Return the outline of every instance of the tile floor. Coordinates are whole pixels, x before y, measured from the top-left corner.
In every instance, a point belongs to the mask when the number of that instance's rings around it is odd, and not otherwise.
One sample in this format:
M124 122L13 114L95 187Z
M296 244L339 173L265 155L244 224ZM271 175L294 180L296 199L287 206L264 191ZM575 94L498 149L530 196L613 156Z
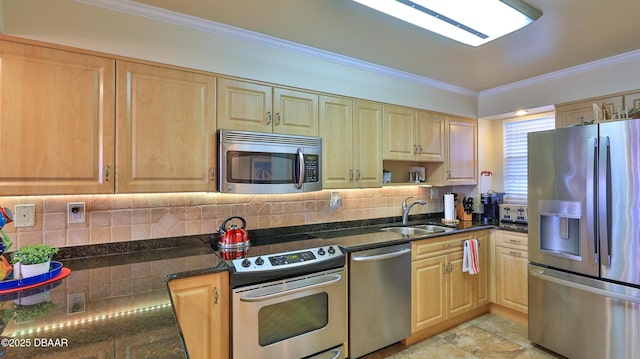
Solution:
M527 327L494 314L487 314L453 328L409 347L405 347L398 343L363 357L360 359L380 359L384 358L397 359L470 359L501 358L520 359L529 358L544 359L561 357L529 342L527 338Z

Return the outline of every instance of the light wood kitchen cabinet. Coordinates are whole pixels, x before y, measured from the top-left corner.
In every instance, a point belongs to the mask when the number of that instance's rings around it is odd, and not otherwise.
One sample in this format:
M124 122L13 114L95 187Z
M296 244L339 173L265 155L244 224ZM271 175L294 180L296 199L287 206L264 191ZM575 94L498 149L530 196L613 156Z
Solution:
M445 125L446 147L445 152L446 152L444 178L444 185L477 185L477 120L471 119L452 117L447 117Z
M378 103L339 97L327 96L320 96L320 135L323 140L323 188L353 188L382 187L382 105Z
M528 259L528 239L526 234L501 230L496 232L495 257L495 274L496 304L527 314L528 312L528 275L527 271Z
M229 358L230 352L229 344L230 334L229 311L230 313L229 282L228 271L204 275L171 280L169 284L174 310L188 351L189 357L194 359L223 358Z
M114 193L114 112L115 62L108 58L8 41L0 41L0 89L0 187L3 195L92 194Z
M117 113L116 126L117 130L116 193L159 192L216 191L215 173L216 165L215 88L215 77L205 74L151 65L122 61L117 61Z
M567 127L584 122L589 122L595 119L594 118L593 103L601 107L604 106L609 115L609 120L611 115L619 110L624 108L624 96L620 95L613 96L596 98L574 102L559 104L555 105L556 112L555 116L556 124L556 128L560 128ZM629 110L631 107L628 104Z
M431 162L442 162L444 159L444 119L437 114L426 111L417 111L413 109L398 106L388 105L384 105L384 145L383 158L386 160L397 160Z
M274 87L264 84L248 82L224 78L218 78L217 87L217 128L274 133L311 136L319 136L318 121L318 115L319 97L316 93L284 88Z
M387 160L415 160L415 155L417 151L417 145L415 144L414 135L416 124L417 113L415 110L398 106L386 105L384 107L383 159Z
M488 283L488 231L477 231L412 242L412 334L454 317L461 315L489 302ZM479 260L480 272L474 276L462 271L463 251L463 240L474 238L479 239Z
M425 111L418 111L417 116L416 136L417 138L416 142L419 144L419 152L417 155L418 161L435 162L443 162L445 159L445 130L446 116L436 113Z

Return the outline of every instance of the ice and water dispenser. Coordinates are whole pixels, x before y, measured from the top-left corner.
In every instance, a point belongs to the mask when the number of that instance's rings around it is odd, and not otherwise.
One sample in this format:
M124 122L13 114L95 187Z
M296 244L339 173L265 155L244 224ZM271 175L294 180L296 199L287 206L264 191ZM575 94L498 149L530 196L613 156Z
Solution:
M548 254L575 260L581 260L580 251L580 237L581 203L572 201L548 200L540 200L538 203L538 213L540 217L540 250Z

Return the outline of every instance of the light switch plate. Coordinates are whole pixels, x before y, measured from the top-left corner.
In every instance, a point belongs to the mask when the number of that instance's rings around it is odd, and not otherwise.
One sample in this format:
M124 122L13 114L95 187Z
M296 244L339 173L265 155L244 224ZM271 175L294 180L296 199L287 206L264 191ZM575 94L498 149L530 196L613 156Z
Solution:
M25 205L15 205L15 213L14 217L15 227L27 227L34 226L35 220L35 204L27 204Z

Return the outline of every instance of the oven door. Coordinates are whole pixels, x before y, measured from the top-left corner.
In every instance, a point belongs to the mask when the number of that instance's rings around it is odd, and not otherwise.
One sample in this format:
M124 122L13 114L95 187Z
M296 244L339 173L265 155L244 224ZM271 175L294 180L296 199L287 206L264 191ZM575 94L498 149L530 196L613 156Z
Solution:
M232 350L234 359L253 358L300 358L319 353L342 344L346 341L347 316L346 303L347 288L344 267L311 275L258 285L233 289L232 299Z

